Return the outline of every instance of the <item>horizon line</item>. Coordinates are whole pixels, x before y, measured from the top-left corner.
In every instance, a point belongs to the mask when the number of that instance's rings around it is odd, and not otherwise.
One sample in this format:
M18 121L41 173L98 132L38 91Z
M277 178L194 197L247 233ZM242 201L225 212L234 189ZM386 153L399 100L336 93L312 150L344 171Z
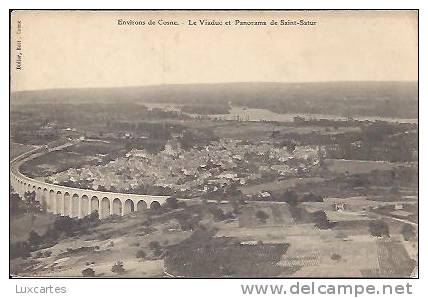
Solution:
M27 92L42 91L65 90L102 89L109 89L132 88L157 87L166 86L175 86L198 85L216 85L225 84L223 85L232 84L269 84L267 83L276 84L311 84L320 83L318 84L327 83L418 83L420 80L335 80L331 81L286 81L288 82L280 81L245 81L223 82L210 82L188 83L166 83L143 85L133 85L117 86L103 87L99 86L85 87L59 87L51 88L31 89L13 90L10 87L10 93Z

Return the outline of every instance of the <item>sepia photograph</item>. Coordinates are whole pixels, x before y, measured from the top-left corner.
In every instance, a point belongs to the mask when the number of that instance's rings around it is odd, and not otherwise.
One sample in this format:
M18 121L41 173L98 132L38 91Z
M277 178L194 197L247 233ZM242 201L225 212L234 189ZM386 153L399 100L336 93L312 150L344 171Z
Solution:
M351 278L419 278L419 272L419 53L418 10L10 10L9 187L9 278Z

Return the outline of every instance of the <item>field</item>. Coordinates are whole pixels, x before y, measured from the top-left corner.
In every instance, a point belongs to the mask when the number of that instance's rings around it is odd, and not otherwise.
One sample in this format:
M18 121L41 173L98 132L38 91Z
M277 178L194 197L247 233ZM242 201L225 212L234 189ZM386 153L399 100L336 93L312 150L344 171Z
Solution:
M296 223L286 203L251 202L241 206L237 218L228 220L216 220L209 210L220 207L225 213L233 209L229 204L210 203L201 205L194 202L185 209L178 209L159 214L147 211L130 214L121 218L113 217L105 220L98 226L76 237L65 238L52 247L40 251L49 250L52 254L48 257L41 257L36 250L28 260L18 259L12 261L12 268L18 274L33 276L81 276L81 271L86 268L92 268L98 276L118 276L110 270L115 262L122 261L125 270L120 277L157 277L166 275L181 276L302 276L306 277L347 276L406 276L413 267L409 255L414 256L414 248L402 245L400 232L401 222L391 222L391 239L379 240L369 235L367 223L370 218L360 218L360 224L340 225L332 229L321 230L312 223ZM183 230L181 223L187 215L199 216L199 224L204 229ZM256 215L259 210L267 214L267 220L262 220ZM137 259L136 254L142 250L146 256L142 259ZM153 242L157 242L159 247L157 254L153 247ZM183 268L183 262L191 266ZM390 271L392 266L398 271Z
M261 277L276 276L281 272L281 268L275 264L287 250L289 244L268 244L246 245L229 238L213 238L208 235L195 235L184 241L171 249L166 256L165 261L165 266L169 273L175 276L194 277L227 277L231 276L242 277Z
M63 149L49 152L26 162L21 167L21 172L31 177L44 177L72 168L77 168L93 164L99 164L108 160L109 155L116 156L124 148L124 144L116 142L111 143L99 141L85 141L73 145Z
M292 123L277 123L253 121L240 122L236 121L227 121L219 120L215 121L202 119L203 120L189 120L185 121L169 120L169 123L182 125L190 129L208 129L213 131L215 135L221 138L229 138L253 141L270 140L276 140L271 137L273 130L282 135L290 133L303 134L318 133L322 135L328 134L332 135L336 134L340 134L348 132L360 132L360 127L339 127L336 129L331 127L309 126L303 126L295 125Z
M343 174L347 173L350 174L354 174L369 173L374 170L390 170L403 164L401 163L392 163L384 161L369 161L351 160L347 160L329 159L325 160L325 164L328 169L336 174Z
M264 191L268 191L271 193L285 192L288 189L294 187L299 184L302 185L308 183L312 183L321 182L325 179L318 177L309 177L307 178L289 178L281 180L277 180L270 182L263 183L257 184L253 184L239 187L243 194L248 195L252 195L257 194Z
M265 227L261 226L250 228L224 228L217 233L216 237L231 237L247 243L255 242L272 243L286 243L290 246L277 265L283 267L280 276L307 277L336 277L340 276L355 277L394 276L408 276L411 272L410 268L413 261L409 258L409 254L401 242L395 240L395 234L391 240L378 240L369 235L367 225L360 225L361 229L357 230L354 222L352 225L331 230L319 230L312 224L289 225L278 227ZM390 242L399 247L393 257L389 257L379 248ZM384 270L388 266L398 268L399 273ZM380 266L378 260L383 260Z
M258 202L254 202L243 207L242 212L238 218L238 223L240 228L254 227L256 226L271 227L280 225L281 227L282 225L295 223L289 211L288 205L283 203L276 203L274 202L270 203ZM256 217L256 212L261 210L267 214L268 218L263 222Z
M11 160L18 156L35 148L36 148L35 146L27 145L11 142L10 145L10 160Z
M296 133L301 134L317 133L324 134L338 134L348 132L357 132L361 130L357 127L341 127L336 130L329 128L314 126L289 126L277 125L269 123L251 122L235 123L232 125L226 122L218 122L223 124L219 124L214 127L214 133L220 137L229 138L255 139L256 140L269 138L274 130L275 131L280 134Z
M408 254L404 247L399 242L385 241L378 241L379 268L379 276L386 276L397 277L405 275L409 275L412 271L415 265L415 261L410 259Z

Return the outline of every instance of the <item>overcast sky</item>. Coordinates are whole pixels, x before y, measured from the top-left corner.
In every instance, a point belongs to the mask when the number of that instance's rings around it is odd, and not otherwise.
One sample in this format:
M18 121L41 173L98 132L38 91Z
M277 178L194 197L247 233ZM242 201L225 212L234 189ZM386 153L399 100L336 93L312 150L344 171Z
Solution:
M251 81L278 82L331 81L361 80L366 81L417 80L417 12L272 12L254 13L232 12L30 12L15 12L12 21L12 48L11 52L12 90L24 90L58 88L134 86L177 83L246 82ZM225 21L244 20L298 20L302 19L316 21L317 26L238 26L206 26L190 27L186 25L188 19L196 20L205 18ZM117 26L117 19L130 20L177 20L183 24L177 27L149 26ZM15 71L16 50L15 35L18 18L22 25L22 70Z

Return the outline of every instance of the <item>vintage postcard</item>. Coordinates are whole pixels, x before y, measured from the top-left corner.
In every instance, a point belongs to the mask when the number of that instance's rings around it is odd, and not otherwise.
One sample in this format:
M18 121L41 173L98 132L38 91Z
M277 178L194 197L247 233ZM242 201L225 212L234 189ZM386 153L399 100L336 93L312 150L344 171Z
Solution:
M418 278L418 11L412 10L108 10L12 10L10 14L10 273L11 277L169 278Z

